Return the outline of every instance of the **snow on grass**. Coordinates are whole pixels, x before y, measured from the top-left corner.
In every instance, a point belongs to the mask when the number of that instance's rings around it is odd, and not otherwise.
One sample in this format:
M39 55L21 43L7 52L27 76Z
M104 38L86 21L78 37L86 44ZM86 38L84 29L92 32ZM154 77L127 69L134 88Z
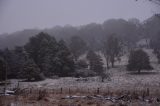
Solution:
M19 82L19 86L22 88L28 88L26 87L32 88L30 87L39 88L47 88L54 89L58 88L58 89L62 87L63 88L75 88L84 89L92 88L90 89L103 88L109 88L107 87L115 88L132 89L138 87L145 87L143 86L152 87L160 87L160 73L159 75L160 66L157 62L156 56L154 55L151 49L144 49L148 54L150 56L151 64L154 68L153 70L149 71L151 73L139 74L141 75L133 74L129 73L131 72L126 71L126 67L128 59L128 56L122 56L121 58L121 62L116 62L115 64L115 68L110 68L109 70L105 70L111 75L111 81L105 80L105 82L101 82L99 79L99 77L89 77L87 81L77 81L77 78L68 77L56 79L47 79L43 81L33 82ZM8 87L15 86L17 85L18 81L19 80L13 79L15 80L11 80L12 85L8 85ZM100 52L98 53L102 56L103 56ZM85 55L82 57L85 58ZM103 59L104 61L104 56ZM143 71L145 71L144 69Z

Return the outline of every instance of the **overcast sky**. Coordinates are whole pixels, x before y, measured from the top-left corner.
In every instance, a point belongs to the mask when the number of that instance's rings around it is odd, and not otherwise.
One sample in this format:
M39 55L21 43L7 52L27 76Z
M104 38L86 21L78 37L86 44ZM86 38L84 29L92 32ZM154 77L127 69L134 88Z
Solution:
M146 2L143 1L145 0L140 0L140 2L135 2L135 0L0 0L0 34L3 33L9 33L25 29L38 28L42 29L43 28L50 28L56 25L60 25L65 26L63 25L69 24L75 26L87 24L92 22L101 23L108 19L113 18L121 18L128 19L133 17L136 18L140 19L142 21L153 15L155 12L155 7L152 3Z

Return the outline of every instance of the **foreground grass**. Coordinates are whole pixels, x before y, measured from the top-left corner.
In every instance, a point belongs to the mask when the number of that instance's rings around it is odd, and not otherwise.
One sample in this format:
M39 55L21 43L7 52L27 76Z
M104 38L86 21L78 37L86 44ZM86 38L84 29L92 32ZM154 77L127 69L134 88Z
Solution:
M60 88L58 89L32 89L18 90L15 95L5 96L0 96L0 106L160 106L160 92L159 90L146 88L142 89L124 90L120 89L120 90L109 89L105 89L101 90L101 88L93 89L85 89L87 90L81 89L73 89L69 88L67 89Z

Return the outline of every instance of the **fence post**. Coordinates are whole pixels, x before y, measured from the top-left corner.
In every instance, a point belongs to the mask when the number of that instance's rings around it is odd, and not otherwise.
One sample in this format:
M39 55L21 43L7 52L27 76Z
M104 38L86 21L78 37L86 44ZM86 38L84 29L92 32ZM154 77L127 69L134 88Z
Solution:
M69 96L71 92L70 91L70 87L69 90Z
M97 89L97 94L101 93L100 92L100 89L98 87Z
M149 96L150 92L149 93L149 88L147 88L146 95L147 96Z
M60 92L62 95L62 90L63 90L61 86Z

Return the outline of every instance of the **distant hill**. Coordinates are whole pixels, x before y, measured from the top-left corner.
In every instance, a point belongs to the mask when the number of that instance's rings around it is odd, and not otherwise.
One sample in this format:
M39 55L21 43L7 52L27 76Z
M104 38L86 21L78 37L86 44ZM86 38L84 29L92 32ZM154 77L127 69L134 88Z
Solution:
M113 33L120 37L120 38L128 43L134 44L141 39L147 38L152 39L153 36L157 35L158 32L160 32L160 19L154 16L151 17L143 22L141 22L137 19L130 19L126 21L127 20L121 19L112 19L104 21L104 23L100 24L93 23L81 26L75 27L69 25L63 26L65 27L57 26L52 28L40 30L36 29L27 29L13 33L9 34L4 34L0 35L0 49L9 48L11 49L15 47L16 46L21 46L27 43L27 42L31 36L34 36L43 31L44 32L48 33L49 35L54 36L57 40L62 39L64 39L68 44L70 40L69 40L71 36L79 36L86 42L89 47L96 48L96 49L102 46L103 39L107 36L112 34Z
M7 47L12 49L13 47L17 46L21 46L25 44L31 36L33 36L39 33L41 31L39 30L31 29L29 30L25 30L16 32L8 35L4 37L5 36L1 37L0 38L0 48L2 49L3 48L7 48ZM1 34L0 36L2 36Z
M69 26L62 27L58 26L55 27L50 29L39 30L37 29L26 29L22 31L15 32L7 35L6 34L4 35L5 34L0 35L0 49L8 48L12 49L16 46L22 46L28 42L29 38L36 35L41 32L45 32L52 36L56 37L58 39L62 39L62 38L66 40L67 40L68 36L72 36L76 35L77 31L77 29L73 27Z

